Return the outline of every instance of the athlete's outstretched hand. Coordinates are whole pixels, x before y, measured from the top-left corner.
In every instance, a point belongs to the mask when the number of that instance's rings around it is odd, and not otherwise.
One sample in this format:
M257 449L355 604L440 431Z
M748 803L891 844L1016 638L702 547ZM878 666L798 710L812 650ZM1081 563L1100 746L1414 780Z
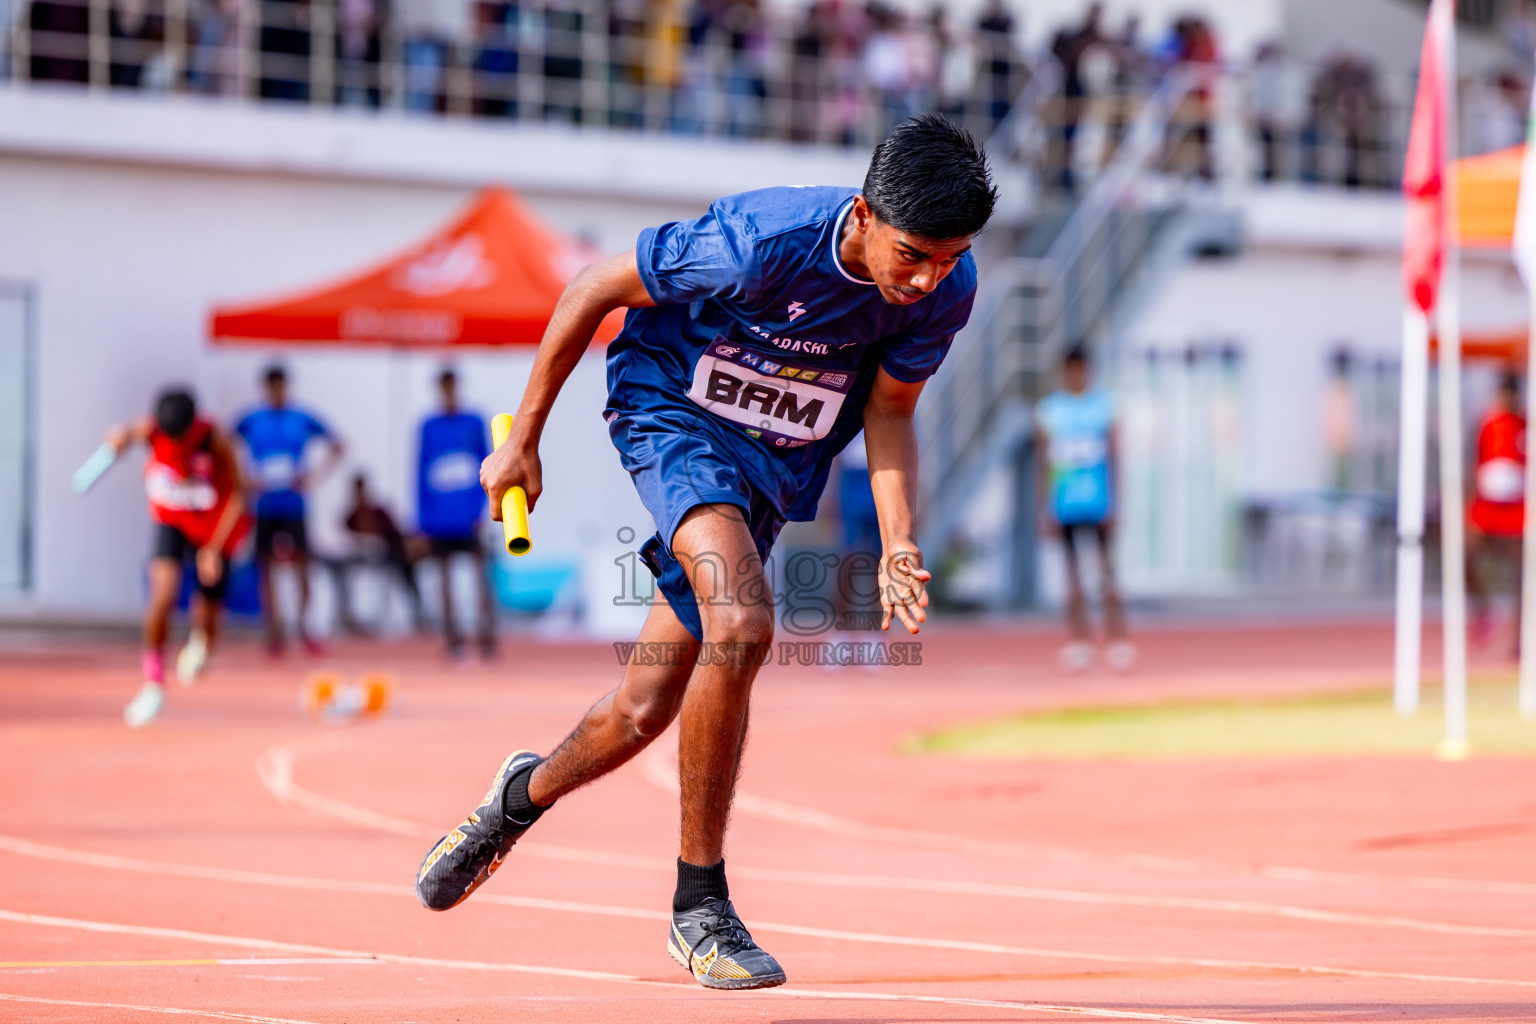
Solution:
M881 630L888 630L894 617L899 619L910 634L918 634L921 623L926 620L926 608L929 602L926 586L932 575L922 567L922 555L916 545L909 541L900 541L892 544L886 551L879 570L880 597L883 612Z
M520 486L525 490L529 511L534 508L542 489L542 469L537 447L537 437L530 438L518 429L518 424L515 420L512 433L504 444L489 455L482 463L480 481L490 500L492 519L499 522L502 518L501 511L502 496L512 487Z

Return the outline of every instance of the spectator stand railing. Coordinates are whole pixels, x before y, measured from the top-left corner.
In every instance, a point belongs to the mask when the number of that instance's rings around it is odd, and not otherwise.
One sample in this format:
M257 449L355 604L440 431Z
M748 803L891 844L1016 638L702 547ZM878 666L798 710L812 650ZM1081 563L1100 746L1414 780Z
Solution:
M651 131L868 147L906 115L937 108L985 136L1005 117L1030 76L1025 60L1008 46L965 44L963 33L935 41L926 25L902 27L904 42L923 42L937 58L958 46L961 90L943 81L939 61L912 56L879 70L869 55L873 40L888 28L867 25L850 35L837 26L790 23L782 11L756 12L749 4L728 5L710 17L701 5L687 17L670 5L649 5L637 16L611 0L561 0L557 2L465 2L471 24L456 32L413 30L364 1L332 0L19 0L4 39L12 84L39 82L342 106ZM898 45L885 53L916 53L922 47Z

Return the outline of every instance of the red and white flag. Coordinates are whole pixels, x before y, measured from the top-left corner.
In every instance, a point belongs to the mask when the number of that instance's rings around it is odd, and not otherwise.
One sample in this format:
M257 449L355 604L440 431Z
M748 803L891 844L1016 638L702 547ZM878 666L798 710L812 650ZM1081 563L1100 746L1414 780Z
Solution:
M1434 308L1438 295L1445 242L1445 202L1446 102L1445 54L1451 38L1452 0L1434 0L1430 9L1423 43L1416 96L1403 176L1403 188L1407 203L1403 261L1407 298L1426 315Z

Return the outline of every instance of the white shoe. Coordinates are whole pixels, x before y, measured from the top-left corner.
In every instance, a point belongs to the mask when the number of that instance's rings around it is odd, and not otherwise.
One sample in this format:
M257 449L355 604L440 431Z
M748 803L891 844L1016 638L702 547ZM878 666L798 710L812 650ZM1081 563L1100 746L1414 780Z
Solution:
M1115 671L1123 673L1131 671L1136 665L1138 658L1138 651L1132 643L1126 640L1118 640L1108 645L1105 652L1106 663Z
M208 654L207 636L200 630L192 630L187 643L179 652L176 662L176 675L181 687L192 687L207 664Z
M1058 655L1058 665L1061 671L1072 674L1080 673L1086 670L1092 662L1094 650L1092 645L1085 641L1074 641L1062 647Z
M136 729L144 727L158 717L164 706L164 689L161 684L147 680L136 695L124 709L123 716L128 727Z

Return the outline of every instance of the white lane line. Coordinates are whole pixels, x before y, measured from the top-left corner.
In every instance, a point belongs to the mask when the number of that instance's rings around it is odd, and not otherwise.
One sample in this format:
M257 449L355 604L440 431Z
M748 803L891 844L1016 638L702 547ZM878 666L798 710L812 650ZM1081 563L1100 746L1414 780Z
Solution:
M1065 863L1113 864L1182 874L1252 876L1289 881L1404 887L1436 890L1536 896L1536 883L1418 876L1392 876L1326 871L1277 865L1234 865L1139 854L1105 854L1062 848L983 840L949 834L871 825L815 809L768 798L738 789L732 805L736 811L783 823L845 837L951 852L961 852L1016 859L1041 859ZM651 784L671 794L678 791L676 767L655 751L640 756L642 776Z
M316 1024L314 1022L222 1011L116 1003L49 998L6 993L0 993L0 1001L106 1009L119 1009L143 1012L249 1022L257 1024Z
M1118 954L852 931L766 921L753 921L754 930L841 941L960 951L999 955L1126 964L1188 967L1224 970L1523 987L1536 987L1536 981L1478 978L1261 961L1143 954ZM114 869L220 881L334 892L347 892L415 898L411 886L348 880L332 880L152 861L52 847L0 835L0 848L14 853ZM476 902L563 913L570 913L653 921L671 920L667 911L481 892L476 893Z
M311 957L307 958L230 958L102 960L46 961L22 961L0 962L0 968L33 968L38 967L61 968L92 967L153 967L176 966L237 966L241 967L287 965L377 965L381 961L357 958Z
M392 963L456 969L583 978L682 991L697 995L702 993L696 984L664 982L627 975L505 963L445 959L333 949L313 945L146 926L116 924L0 910L0 920L93 932L138 935L253 948L278 949L372 959ZM868 992L828 992L820 990L781 987L749 996L776 995L783 997L892 1002L916 1002L948 1005L992 1007L1112 1019L1148 1020L1178 1024L1248 1024L1252 1022L1104 1008L957 997ZM312 1024L261 1017L253 1017L208 1011L207 1015L272 1024ZM202 1011L167 1009L163 1012L195 1014ZM72 1005L103 1005L50 1000L37 1000Z
M1079 904L1121 906L1269 916L1322 923L1407 930L1443 934L1536 940L1536 929L1454 923L1386 915L1372 915L1255 901L1110 893L1038 887L790 871L733 865L732 874L742 878L840 888L861 888L1009 898ZM319 795L300 786L293 779L296 745L269 748L257 760L257 772L263 783L279 800L337 820L398 835L435 839L442 833L425 825L384 815L346 801ZM518 846L520 851L550 859L574 860L650 870L675 871L671 862L531 843ZM738 793L737 808L774 803ZM800 808L818 820L832 816ZM774 813L785 813L783 804Z

